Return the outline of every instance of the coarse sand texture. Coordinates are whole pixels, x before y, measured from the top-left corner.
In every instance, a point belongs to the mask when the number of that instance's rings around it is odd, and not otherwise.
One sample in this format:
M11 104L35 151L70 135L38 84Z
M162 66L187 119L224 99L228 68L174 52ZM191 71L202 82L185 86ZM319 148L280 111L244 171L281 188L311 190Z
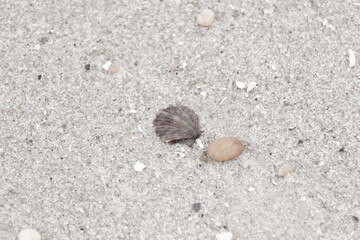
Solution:
M327 239L360 239L360 62L360 0L312 0L292 1L284 0L242 1L165 0L79 1L1 0L0 5L0 239L87 240L117 239L136 240L200 240Z

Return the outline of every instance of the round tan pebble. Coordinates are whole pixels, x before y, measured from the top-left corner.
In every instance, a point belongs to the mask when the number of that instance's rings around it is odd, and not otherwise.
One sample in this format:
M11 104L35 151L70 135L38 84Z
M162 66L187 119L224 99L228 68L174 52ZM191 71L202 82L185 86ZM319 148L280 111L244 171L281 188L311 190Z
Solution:
M214 12L212 10L208 9L204 9L200 11L200 13L197 18L198 24L202 26L208 27L214 22L215 16Z
M287 162L288 163L284 163L281 167L278 168L278 176L282 177L288 174L289 173L294 171L295 169L293 165L291 163Z
M208 156L212 159L218 161L226 161L231 160L237 157L243 150L243 146L242 142L238 139L234 137L226 137L224 138L218 139L210 143L207 149Z

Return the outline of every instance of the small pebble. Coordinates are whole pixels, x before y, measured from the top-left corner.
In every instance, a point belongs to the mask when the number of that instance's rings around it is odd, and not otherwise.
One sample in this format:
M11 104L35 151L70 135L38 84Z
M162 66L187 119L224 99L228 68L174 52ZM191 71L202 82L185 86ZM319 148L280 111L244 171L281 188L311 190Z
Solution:
M111 61L106 62L103 66L102 64L102 67L103 69L107 71L108 71L108 70L111 65Z
M221 105L227 98L226 96L225 99L224 97L220 103Z
M268 7L264 8L263 12L265 13L263 14L271 14L275 11L275 7L273 6L266 6Z
M138 172L141 172L145 167L146 166L142 163L138 161L137 161L134 166L134 170Z
M353 50L349 49L348 51L349 55L349 66L352 67L355 65L356 59L355 54Z
M275 186L277 186L277 184L272 178L271 180L272 184Z
M42 76L43 75L38 75L38 80L41 80Z
M254 82L250 82L247 88L247 92L249 92L255 88L257 84Z
M201 207L201 204L199 203L194 203L192 206L192 210L196 212L199 212Z
M237 81L236 84L236 86L240 89L244 89L246 85L244 84L246 83L242 82Z
M200 13L197 18L198 24L205 27L209 27L214 21L215 17L215 15L213 11L209 9L204 9L200 11Z
M143 131L140 125L138 125L138 128L139 132L143 132Z
M85 66L85 70L90 70L90 64L86 64Z
M224 138L218 139L210 143L207 149L208 155L211 159L218 161L226 161L231 160L237 157L243 150L243 146L242 142L238 139L234 137L226 137Z
M288 174L289 173L293 172L295 169L293 165L291 163L287 162L288 163L284 163L278 170L278 171L277 175L281 177L282 177Z
M216 235L216 239L219 240L232 240L233 236L234 235L230 232L221 232L223 233L219 233Z
M112 65L110 67L109 65L108 71L111 73L116 73L117 71L117 70L116 66Z
M21 230L18 236L18 240L41 240L41 236L39 232L37 230L33 229L24 229L22 230Z
M200 139L196 139L196 141L199 147L202 149L204 148L204 146L201 140Z

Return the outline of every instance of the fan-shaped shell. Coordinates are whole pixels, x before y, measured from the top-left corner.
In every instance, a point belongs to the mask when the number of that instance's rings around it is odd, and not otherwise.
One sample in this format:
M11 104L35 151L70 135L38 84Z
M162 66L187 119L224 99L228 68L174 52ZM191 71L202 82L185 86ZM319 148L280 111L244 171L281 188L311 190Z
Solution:
M179 105L177 106L170 106L167 108L160 111L157 115L154 121L155 131L162 141L169 143L174 143L179 142L191 146L194 142L200 135L199 121L198 117L195 112L186 106Z

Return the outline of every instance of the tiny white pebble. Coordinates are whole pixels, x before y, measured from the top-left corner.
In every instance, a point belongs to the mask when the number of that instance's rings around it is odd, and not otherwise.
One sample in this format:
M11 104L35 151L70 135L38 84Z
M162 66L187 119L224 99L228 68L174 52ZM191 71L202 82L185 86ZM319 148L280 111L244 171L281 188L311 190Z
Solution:
M320 161L318 164L318 166L324 166L325 164L325 162L324 161Z
M204 146L201 140L200 139L196 139L196 141L199 147L202 149L204 148Z
M275 186L277 186L277 184L272 178L271 180L272 184Z
M252 192L256 189L255 188L251 186L251 187L248 188L249 193L250 192Z
M206 97L207 93L203 91L203 92L200 93L201 96Z
M40 50L41 46L38 44L36 44L35 47L36 50Z
M268 6L263 10L264 14L271 14L275 11L275 7L273 6Z
M131 113L136 113L137 111L133 109L132 109L128 112Z
M143 131L140 125L138 125L138 129L140 132L144 132Z
M103 66L102 64L102 68L107 71L108 71L108 70L111 65L111 61L107 61Z
M353 50L350 49L348 50L349 54L349 63L350 67L353 67L355 65L356 59L355 54Z
M289 173L293 172L295 169L293 165L291 163L287 162L288 163L284 163L278 170L278 176L282 177L288 174Z
M249 92L255 88L256 87L256 83L254 82L250 82L247 88L247 92Z
M137 161L134 166L134 170L138 172L141 172L145 167L146 166L142 163L138 161Z
M220 103L221 105L227 98L226 96L225 99L224 97Z
M236 86L240 89L244 89L246 86L244 82L237 81L236 84Z
M219 240L232 240L233 236L234 235L230 232L221 232L223 233L219 233L216 235L216 239Z
M37 230L33 229L24 229L22 230L21 230L18 236L18 240L41 240L41 236L39 232Z
M202 26L208 27L214 22L215 16L214 12L212 10L208 9L204 9L200 11L200 13L197 18L198 24Z

